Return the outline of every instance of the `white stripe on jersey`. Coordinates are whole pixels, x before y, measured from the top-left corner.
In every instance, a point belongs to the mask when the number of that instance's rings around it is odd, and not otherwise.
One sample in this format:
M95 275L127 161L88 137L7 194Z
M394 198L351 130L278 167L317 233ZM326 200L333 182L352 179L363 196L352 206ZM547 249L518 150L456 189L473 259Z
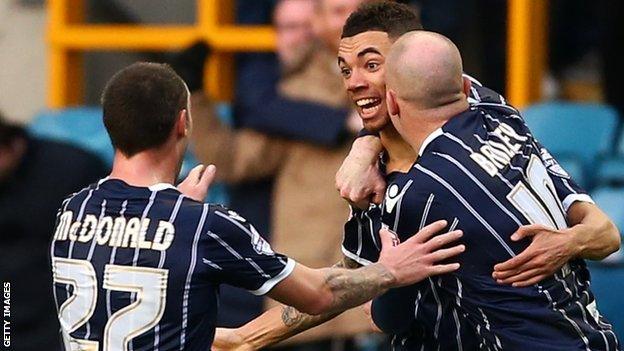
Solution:
M512 213L499 201L493 195L475 176L460 163L456 159L449 155L436 152L432 153L443 158L454 164L458 168L472 180L492 201L504 212L519 226L523 226L522 225L521 221Z
M168 221L169 223L173 223L177 217L178 212L183 201L185 197L182 193L178 197ZM157 351L159 350L160 338L160 322L154 327L154 350ZM160 258L158 266L159 270L163 268L166 257L166 251L160 251Z
M367 210L365 213L364 211L364 216L368 218L370 233L369 233L373 242L375 246L378 250L381 250L381 248L374 234L373 220L372 219L369 215L369 213Z
M202 261L203 263L208 265L215 269L220 270L224 270L220 266L205 258L202 258Z
M57 213L57 219L60 215L60 214L66 211L67 207L73 196L64 200L61 205L58 212ZM55 302L55 306L57 310L58 315L59 311L60 306L56 291L56 284L53 284L53 294ZM50 251L50 257L55 257L54 253L55 249L55 244L56 240L54 239L53 239L51 244ZM60 314L59 316L59 321L60 319Z
M456 332L457 350L459 351L463 351L462 345L461 334L460 324L459 319L456 308L453 308L453 315L455 322L457 333Z
M78 215L75 220L75 222L77 222L81 221L87 203L90 199L92 195L93 191L98 189L100 183L98 183L95 189L90 189L87 196L86 196L81 205L80 208ZM72 257L74 245L76 241L75 240L71 240L69 246L68 256L67 258L71 259ZM66 292L68 293L67 297L69 300L69 290Z
M152 190L148 203L143 212L141 217L141 228L143 226L143 221L147 216L154 202L156 195L162 188L160 187L153 187L158 190ZM136 245L133 257L132 266L136 266L138 260L140 249L140 245ZM136 292L132 292L130 295L130 305L136 298ZM129 351L133 351L133 340L130 340L128 347L129 347ZM141 231L145 230L146 231L147 229L140 228ZM152 187L149 188L152 189Z
M107 289L106 292L106 307L108 319L110 319L112 313L111 300L111 290ZM126 200L122 202L121 207L119 214L120 217L124 217L128 202L128 200ZM114 264L115 257L116 255L116 251L117 247L115 246L114 246L111 251L110 259L109 260L109 264Z
M433 201L435 196L432 192L429 196L424 208L423 213L419 227L421 229L425 226L428 215Z
M92 241L86 260L90 261L94 252L96 240L92 240ZM107 201L105 199L102 201L100 214L98 220L101 221L104 216ZM91 334L90 320L88 320L86 324L86 333L84 339L89 339Z
M422 172L428 175L439 183L443 186L457 198L462 204L492 235L510 255L511 257L515 257L515 254L507 244L500 236L482 216L459 194L455 188L454 188L447 182L435 173L417 164L415 167Z
M463 142L462 140L451 134L447 132L446 131L443 135L450 139L451 140L457 143L463 148L467 151L474 154L474 150ZM514 187L511 183L498 172L497 173L497 177L507 185L511 189L515 188Z
M247 228L244 226L239 222L233 219L229 216L218 211L215 211L214 213L219 216L227 220L232 223L238 227L246 233L253 239L254 238L254 234Z
M197 248L199 240L209 208L210 204L203 204L203 209L196 230L191 250L191 258L183 294L182 315L182 321L180 339L180 350L185 350L186 334L186 330L188 322L188 303L191 279L195 269L197 257Z
M253 262L253 260L249 259L249 261L241 255L236 251L228 244L216 234L208 230L207 234L214 239L222 246L228 250L233 256L242 261L246 261L247 262L260 274L264 277L266 278L270 278L270 276L263 272L258 265Z

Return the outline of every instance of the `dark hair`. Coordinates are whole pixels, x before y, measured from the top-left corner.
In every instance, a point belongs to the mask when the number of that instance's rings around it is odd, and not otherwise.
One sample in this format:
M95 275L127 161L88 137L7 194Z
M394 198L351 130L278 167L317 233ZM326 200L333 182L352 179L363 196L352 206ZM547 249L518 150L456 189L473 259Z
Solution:
M102 95L101 101L103 106L104 123L114 147L129 157L139 152L162 145L167 139L174 125L180 111L187 108L188 91L183 80L166 64L139 62L126 67L114 75L107 84Z
M358 34L369 31L379 31L386 32L390 38L397 38L410 31L423 29L418 13L413 8L408 5L385 0L370 3L366 3L362 5L348 17L343 27L342 38L352 37Z
M25 130L21 127L9 123L4 116L0 110L0 146L7 146L11 144L16 138L25 138L26 134Z

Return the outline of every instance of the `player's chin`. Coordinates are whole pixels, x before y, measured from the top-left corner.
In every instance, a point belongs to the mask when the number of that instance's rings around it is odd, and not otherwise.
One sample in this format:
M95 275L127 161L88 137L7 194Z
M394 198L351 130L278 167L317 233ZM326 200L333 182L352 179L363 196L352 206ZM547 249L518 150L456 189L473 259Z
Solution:
M363 128L372 133L376 133L382 130L389 122L389 120L385 118L381 117L373 117L375 118L371 118L364 120L363 121Z

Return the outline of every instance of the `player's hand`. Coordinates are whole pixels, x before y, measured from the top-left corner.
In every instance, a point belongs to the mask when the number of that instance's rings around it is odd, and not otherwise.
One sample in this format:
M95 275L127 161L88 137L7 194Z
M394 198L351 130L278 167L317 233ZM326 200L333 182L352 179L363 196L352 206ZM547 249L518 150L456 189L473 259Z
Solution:
M447 221L441 220L428 225L404 242L400 244L397 236L384 227L379 231L382 244L382 248L378 262L384 266L395 278L395 287L409 285L423 280L431 276L453 272L460 267L459 263L439 264L440 262L457 255L465 250L465 245L458 245L448 248L442 248L459 239L463 234L461 230L457 230L444 234L433 236L446 227Z
M216 168L213 164L206 167L200 164L192 169L187 176L177 187L181 193L199 202L203 202L207 195L210 186L214 180L216 175Z
M236 333L237 329L225 328L217 328L215 332L215 337L210 351L252 351L254 350L251 346L246 344L241 336Z
M557 271L572 258L576 255L577 249L574 240L575 237L571 229L559 230L553 229L540 224L533 224L531 225L522 226L510 237L514 241L519 241L525 238L531 238L532 242L526 249L515 257L494 266L493 278L500 284L510 284L515 287L526 287L537 283L548 277L552 276Z
M355 139L351 150L338 171L336 175L336 187L342 197L360 209L367 209L371 201L378 204L382 202L386 187L386 183L378 167L378 156L382 149L381 143L378 137L370 136L366 136Z

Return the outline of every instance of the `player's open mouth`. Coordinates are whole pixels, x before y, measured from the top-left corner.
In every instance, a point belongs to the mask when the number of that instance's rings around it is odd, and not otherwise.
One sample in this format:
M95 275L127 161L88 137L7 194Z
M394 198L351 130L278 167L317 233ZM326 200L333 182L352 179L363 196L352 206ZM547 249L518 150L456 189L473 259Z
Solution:
M370 115L376 113L380 106L382 101L380 98L364 98L356 101L356 105L360 108L362 109L362 113L365 115Z

